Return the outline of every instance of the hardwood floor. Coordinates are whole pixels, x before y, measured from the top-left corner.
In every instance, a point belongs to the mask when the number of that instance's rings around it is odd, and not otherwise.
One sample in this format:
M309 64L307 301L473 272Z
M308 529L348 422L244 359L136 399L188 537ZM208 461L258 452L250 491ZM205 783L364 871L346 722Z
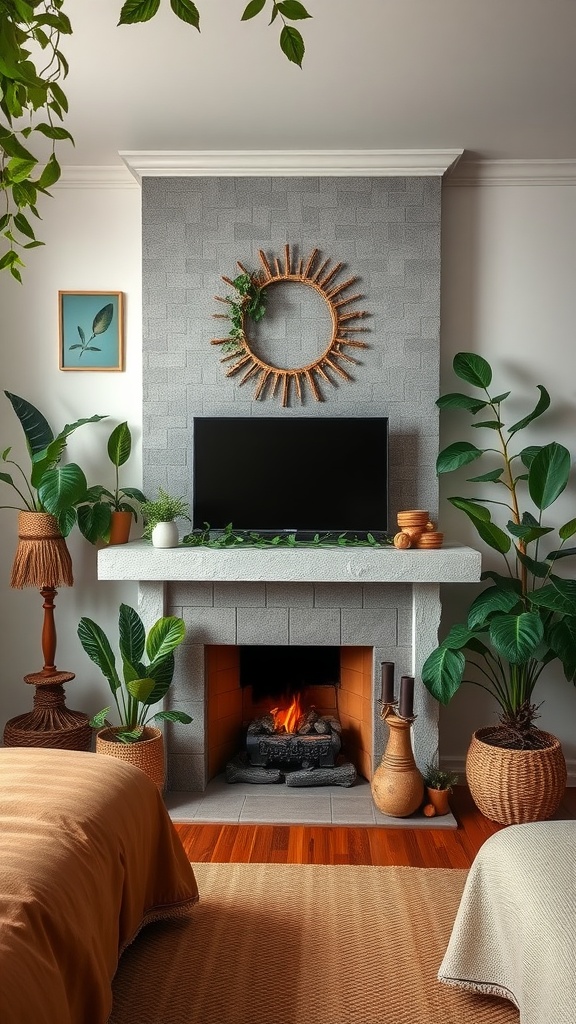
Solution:
M484 818L476 808L466 786L456 786L451 798L451 808L459 827L451 830L362 827L205 824L176 824L176 828L190 860L194 862L245 863L295 863L392 865L439 868L468 868L481 845L495 832L503 827ZM568 788L555 818L576 820L576 787Z

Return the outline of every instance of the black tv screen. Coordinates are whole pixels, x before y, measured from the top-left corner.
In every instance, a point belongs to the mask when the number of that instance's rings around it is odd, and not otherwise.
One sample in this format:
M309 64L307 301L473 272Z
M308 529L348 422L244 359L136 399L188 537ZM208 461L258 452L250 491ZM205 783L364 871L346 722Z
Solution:
M234 530L264 533L380 533L388 530L388 419L384 417L196 417L193 424L193 526L200 529L207 522L212 530L221 530L231 523Z

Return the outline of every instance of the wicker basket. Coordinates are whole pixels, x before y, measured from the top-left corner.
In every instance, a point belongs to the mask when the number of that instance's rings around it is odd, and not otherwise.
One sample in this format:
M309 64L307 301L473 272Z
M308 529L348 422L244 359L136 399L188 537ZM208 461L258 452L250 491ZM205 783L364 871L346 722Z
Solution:
M161 792L164 788L165 776L164 742L162 733L159 729L152 727L145 727L143 731L143 739L132 743L124 743L116 741L112 738L120 729L119 727L101 729L96 736L96 753L109 755L130 763L141 769L156 785Z
M488 727L474 732L468 751L466 762L466 778L473 799L482 814L494 821L505 825L550 819L557 811L565 791L567 776L566 764L560 743L557 738L548 733L541 732L542 736L549 741L549 746L538 750L513 750L494 746L483 741L483 737L492 732L492 728Z

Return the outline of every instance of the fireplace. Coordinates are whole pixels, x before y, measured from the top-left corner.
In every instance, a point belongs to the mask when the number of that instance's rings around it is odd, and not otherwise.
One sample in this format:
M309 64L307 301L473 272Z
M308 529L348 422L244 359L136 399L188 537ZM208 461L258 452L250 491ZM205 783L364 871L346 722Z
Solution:
M194 501L191 459L194 417L387 417L389 425L388 474L389 529L399 509L426 508L437 519L438 390L439 382L441 174L445 168L427 174L293 174L250 174L145 176L142 182L143 292L143 490L153 495L159 485ZM414 742L417 761L422 767L438 750L438 707L418 681L422 662L438 641L441 583L478 580L481 556L467 548L399 552L392 549L256 550L154 550L138 541L98 552L99 578L139 580L139 608L148 624L169 611L183 616L187 629L169 699L194 717L191 727L166 726L169 789L201 792L222 765L223 749L214 754L208 738L215 709L208 697L207 649L218 648L223 663L242 645L338 646L350 657L360 649L367 666L359 692L339 693L340 711L357 723L348 730L356 745L351 757L359 773L369 779L383 751L385 732L379 714L379 662L394 661L398 675L416 676ZM342 262L359 280L369 332L351 383L331 389L322 402L307 394L302 404L283 408L277 402L256 400L252 386L227 377L211 342L215 301L222 275L239 260L252 269L260 251L273 252L286 243L304 254L313 245ZM241 695L226 688L224 667L217 704L233 730ZM290 325L290 352L299 343L299 322ZM302 335L315 313L302 304ZM227 744L225 725L218 746Z

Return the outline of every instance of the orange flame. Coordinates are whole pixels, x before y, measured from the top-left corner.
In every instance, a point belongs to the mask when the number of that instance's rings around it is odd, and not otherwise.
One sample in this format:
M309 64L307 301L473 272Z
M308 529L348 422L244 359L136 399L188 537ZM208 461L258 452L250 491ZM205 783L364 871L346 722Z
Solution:
M297 694L290 705L285 709L274 708L270 711L274 719L274 726L276 731L281 731L283 727L287 733L294 733L302 713L299 695Z

